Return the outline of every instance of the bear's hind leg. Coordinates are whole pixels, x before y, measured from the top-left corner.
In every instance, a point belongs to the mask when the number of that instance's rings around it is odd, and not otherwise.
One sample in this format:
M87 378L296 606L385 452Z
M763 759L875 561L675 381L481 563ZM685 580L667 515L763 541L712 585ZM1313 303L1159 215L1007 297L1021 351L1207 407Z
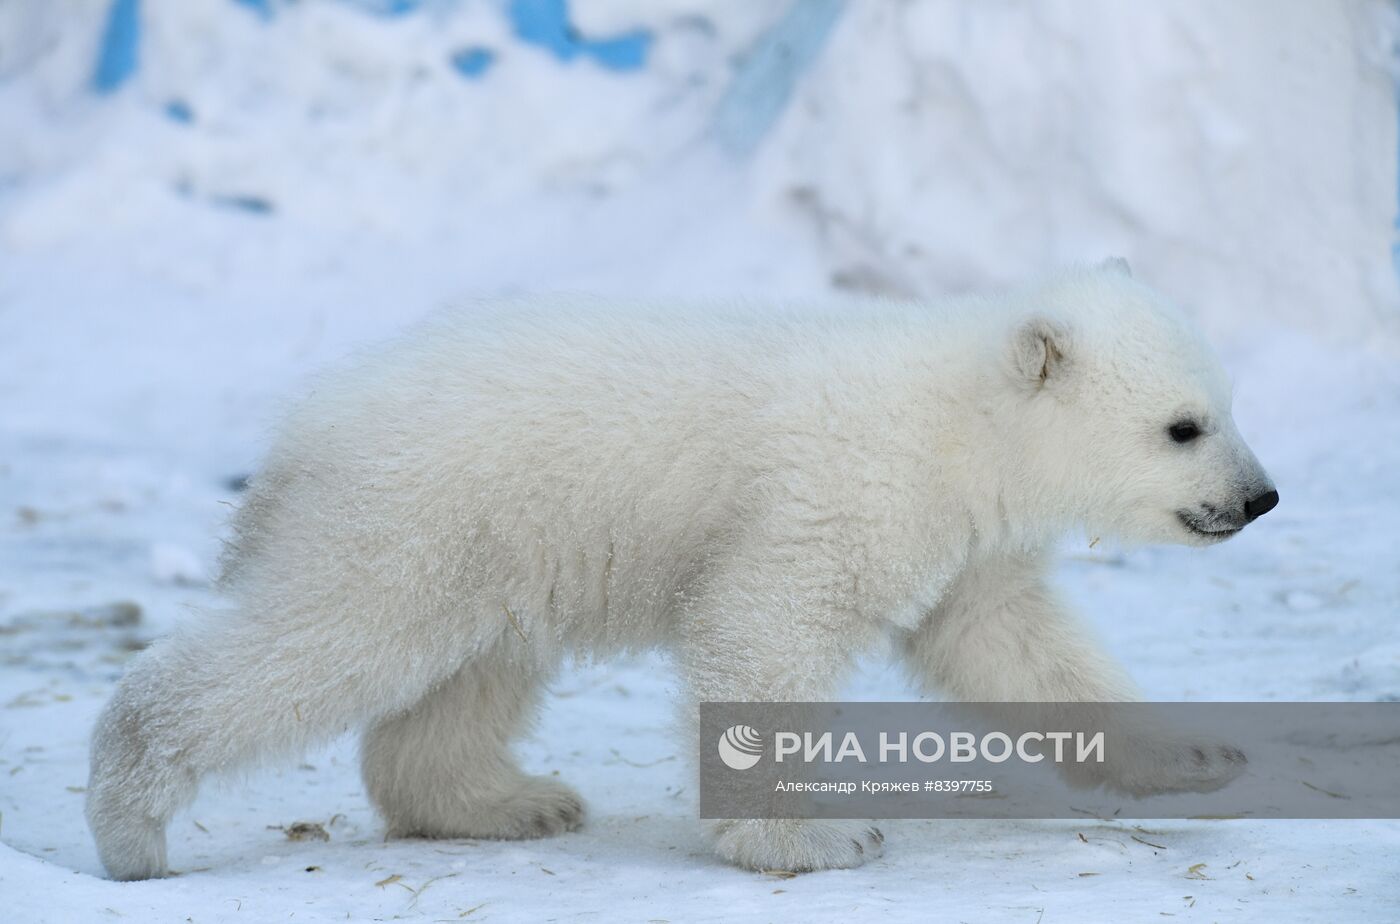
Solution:
M537 667L512 658L503 646L475 658L405 712L383 719L366 733L362 747L362 773L372 800L384 818L389 836L521 839L550 836L578 828L583 818L583 802L575 791L554 779L523 773L510 751L508 743L530 724L544 677Z
M262 758L290 757L353 726L413 702L466 658L466 640L431 631L431 620L396 622L327 618L308 610L261 616L226 614L188 625L134 658L97 723L92 744L86 814L103 864L113 879L135 881L166 873L165 825L173 814L193 799L201 778L210 773L236 771ZM373 630L381 627L395 630L387 640Z

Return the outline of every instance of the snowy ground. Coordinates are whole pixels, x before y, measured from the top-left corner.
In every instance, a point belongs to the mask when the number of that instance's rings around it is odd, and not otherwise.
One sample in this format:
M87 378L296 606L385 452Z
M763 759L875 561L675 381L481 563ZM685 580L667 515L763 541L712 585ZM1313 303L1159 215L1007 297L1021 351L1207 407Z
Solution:
M600 143L576 164L548 149L525 166L509 163L513 139L462 154L465 175L408 141L383 154L382 111L293 137L275 110L260 135L218 124L195 136L126 98L25 135L27 155L47 167L0 192L0 916L9 921L523 920L849 920L863 914L936 921L1257 920L1392 920L1400 918L1400 822L886 822L887 855L860 869L783 878L733 870L705 854L692 819L694 794L669 724L671 680L660 658L569 668L523 756L537 772L558 771L590 801L583 831L543 842L385 842L358 781L353 741L207 790L170 827L172 879L125 885L103 880L82 816L89 727L131 651L178 624L189 608L219 605L206 585L238 478L256 466L266 423L309 371L459 295L555 288L626 292L826 292L837 269L827 245L755 193L755 177L675 129L632 159ZM1393 700L1400 696L1400 554L1400 346L1389 327L1364 338L1327 336L1326 322L1267 326L1242 308L1247 324L1211 319L1237 383L1236 419L1281 488L1282 506L1229 544L1206 550L1066 547L1063 585L1152 698L1164 700ZM874 662L852 683L852 697L912 698L902 677ZM574 71L638 112L655 101L591 71ZM0 120L38 119L30 95L0 92ZM272 214L224 205L251 185L275 200ZM498 73L539 97L553 85L505 63ZM294 822L320 822L330 840L289 838ZM323 14L352 40L367 42L359 20ZM1191 278L1152 279L1189 301ZM498 177L490 195L473 195L477 172ZM1339 306L1355 326L1372 308ZM631 131L577 122L571 131Z

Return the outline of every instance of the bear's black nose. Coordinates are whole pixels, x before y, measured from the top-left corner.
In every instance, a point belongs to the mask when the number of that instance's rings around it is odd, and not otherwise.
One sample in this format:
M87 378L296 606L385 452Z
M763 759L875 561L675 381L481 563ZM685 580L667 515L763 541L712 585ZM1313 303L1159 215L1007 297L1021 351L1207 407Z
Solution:
M1275 490L1270 490L1246 502L1245 507L1246 517L1251 521L1267 513L1279 503L1279 493Z

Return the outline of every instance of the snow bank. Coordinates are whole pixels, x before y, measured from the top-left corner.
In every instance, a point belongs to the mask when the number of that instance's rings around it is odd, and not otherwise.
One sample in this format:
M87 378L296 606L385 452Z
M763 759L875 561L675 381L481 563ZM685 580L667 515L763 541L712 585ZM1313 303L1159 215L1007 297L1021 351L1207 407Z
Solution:
M1193 303L1217 334L1281 322L1317 333L1353 335L1400 330L1400 296L1391 259L1396 201L1395 10L1384 3L1311 4L1270 2L1137 4L1053 0L1034 4L854 4L762 159L765 195L810 221L838 280L854 280L897 291L974 288L1014 280L1043 265L1121 253L1144 275Z
M1197 307L1215 334L1242 335L1266 323L1351 338L1400 332L1400 293L1391 256L1396 208L1395 8L1380 0L1344 4L1051 2L1013 6L972 2L761 4L688 0L542 0L280 3L275 0L124 0L115 7L140 10L138 62L117 93L95 94L107 17L92 2L61 0L0 8L0 190L9 187L0 238L12 247L169 221L192 204L271 214L298 235L363 234L425 246L448 239L470 245L499 214L535 196L664 200L668 177L682 184L720 133L751 132L735 149L757 148L756 161L707 162L705 171L735 176L743 188L726 207L761 234L770 222L797 236L825 270L810 284L916 293L969 289L1019 279L1055 264L1117 253ZM762 133L785 94L750 87L756 75L790 76L796 88L775 132ZM753 65L762 55L791 60L793 73Z

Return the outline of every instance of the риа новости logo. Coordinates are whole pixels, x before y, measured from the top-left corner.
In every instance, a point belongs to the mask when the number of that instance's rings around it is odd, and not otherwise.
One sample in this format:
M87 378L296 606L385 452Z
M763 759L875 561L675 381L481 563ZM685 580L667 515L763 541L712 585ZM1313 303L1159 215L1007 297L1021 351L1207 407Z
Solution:
M721 736L718 743L718 751L723 764L734 770L745 770L755 765L761 757L763 746L761 735L754 729L746 725L734 725L727 729Z

